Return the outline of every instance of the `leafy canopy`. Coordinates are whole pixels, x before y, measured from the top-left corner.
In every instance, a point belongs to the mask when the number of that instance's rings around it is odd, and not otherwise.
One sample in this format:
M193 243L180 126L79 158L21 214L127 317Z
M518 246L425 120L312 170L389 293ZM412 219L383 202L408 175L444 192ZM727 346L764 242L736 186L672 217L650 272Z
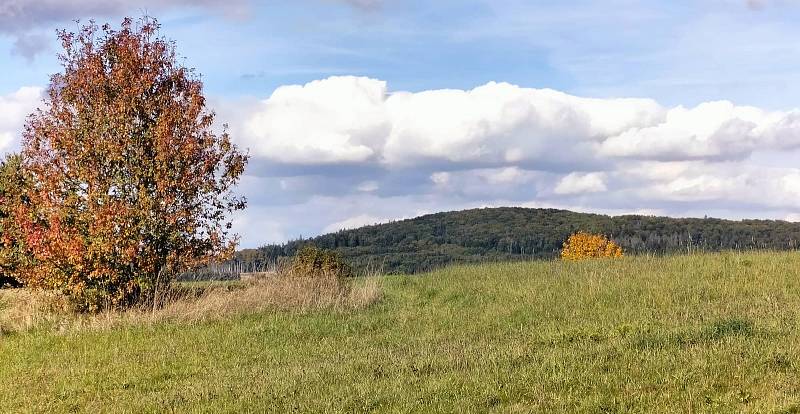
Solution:
M30 177L22 167L22 157L18 154L9 154L0 164L0 288L7 286L19 287L18 272L21 267L26 265L31 258L30 254L20 236L19 227L13 217L13 206L27 202L27 191L31 186Z
M20 270L20 278L30 286L59 290L71 296L84 311L126 306L150 297L177 273L232 255L237 237L230 234L229 213L245 208L245 200L232 194L249 158L233 145L225 126L219 133L213 129L215 114L207 108L201 81L194 71L178 63L174 44L159 36L159 23L147 17L136 22L127 17L119 30L90 23L76 33L64 31L58 33L64 50L59 56L64 71L53 75L42 107L29 117L23 135L22 163L36 184L29 192L29 203L17 203L12 212L35 263Z

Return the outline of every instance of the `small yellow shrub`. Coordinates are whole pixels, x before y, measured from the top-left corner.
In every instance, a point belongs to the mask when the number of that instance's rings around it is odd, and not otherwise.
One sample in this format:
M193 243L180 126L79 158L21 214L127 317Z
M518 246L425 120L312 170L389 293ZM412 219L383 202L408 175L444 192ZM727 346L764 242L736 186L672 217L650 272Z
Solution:
M623 249L618 245L604 236L582 232L578 232L570 236L568 240L564 242L561 254L562 260L577 260L593 258L618 258L624 255Z
M339 253L331 250L318 248L312 245L306 245L299 250L294 257L292 264L292 274L296 276L313 277L349 277L353 276L352 268L347 264Z

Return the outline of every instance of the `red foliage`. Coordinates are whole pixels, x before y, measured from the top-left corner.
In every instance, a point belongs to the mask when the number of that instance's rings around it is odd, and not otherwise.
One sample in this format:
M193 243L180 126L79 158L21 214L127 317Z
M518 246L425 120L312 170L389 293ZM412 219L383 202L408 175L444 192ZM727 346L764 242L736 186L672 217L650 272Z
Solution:
M79 306L87 310L126 306L148 297L179 272L231 255L237 239L229 233L228 213L245 208L245 201L230 192L243 172L248 158L233 145L225 127L220 134L212 130L215 114L207 109L200 78L177 62L174 44L158 36L159 25L154 19L124 20L119 31L89 23L76 33L59 32L64 51L59 55L64 72L53 75L44 105L28 118L23 137L23 164L36 183L29 192L30 203L17 203L12 214L36 263L20 270L20 278L29 286L60 290L72 296Z

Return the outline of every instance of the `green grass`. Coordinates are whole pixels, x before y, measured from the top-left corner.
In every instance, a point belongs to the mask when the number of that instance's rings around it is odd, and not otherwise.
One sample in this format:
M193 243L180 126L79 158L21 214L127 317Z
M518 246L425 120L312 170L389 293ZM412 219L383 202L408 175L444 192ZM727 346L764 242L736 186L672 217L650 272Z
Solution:
M0 337L0 411L179 412L408 412L800 412L800 253L727 254L663 258L637 258L571 263L551 262L498 264L448 268L425 275L384 277L385 300L365 310L345 312L269 312L192 325L165 324L63 334L36 331Z

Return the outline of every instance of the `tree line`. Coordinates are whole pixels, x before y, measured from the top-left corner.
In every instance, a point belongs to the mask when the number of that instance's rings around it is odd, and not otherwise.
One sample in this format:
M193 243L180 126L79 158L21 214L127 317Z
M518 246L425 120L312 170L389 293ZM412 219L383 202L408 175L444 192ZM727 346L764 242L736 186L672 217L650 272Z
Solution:
M426 215L411 219L344 230L307 239L294 240L284 244L273 244L237 252L231 264L251 268L273 264L293 255L299 248L307 244L337 251L359 272L378 269L388 273L416 273L449 264L513 260L548 259L558 257L563 243L573 233L583 231L606 235L630 254L665 254L696 251L747 250L759 249L782 250L797 249L800 238L800 224L776 220L748 220L736 221L711 218L674 218L635 215L613 216L572 212L567 210L520 208L485 208Z

